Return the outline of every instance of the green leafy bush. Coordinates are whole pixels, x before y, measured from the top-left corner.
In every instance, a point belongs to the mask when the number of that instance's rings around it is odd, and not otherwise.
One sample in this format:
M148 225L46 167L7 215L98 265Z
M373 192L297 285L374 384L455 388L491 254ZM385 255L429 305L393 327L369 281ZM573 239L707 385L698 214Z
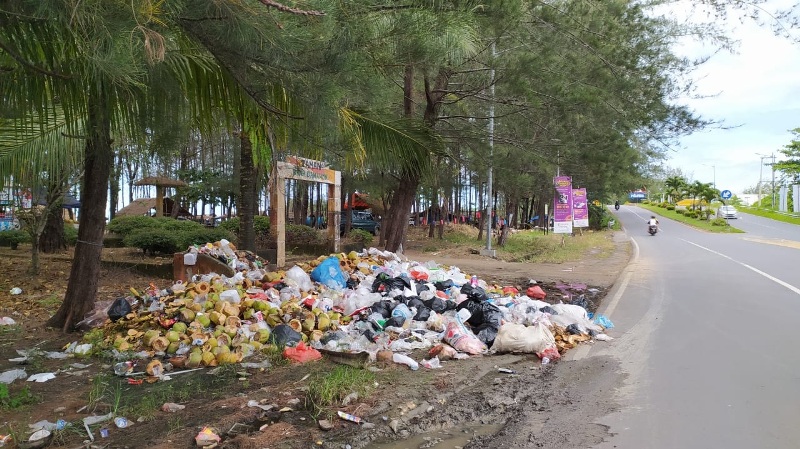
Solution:
M313 228L304 225L288 224L286 227L286 243L298 245L313 244L319 244L324 243L324 240L318 231Z
M728 224L724 218L716 218L710 221L710 222L712 226L724 226L728 225Z
M147 229L140 229L125 236L124 241L126 246L142 249L145 254L149 253L154 255L158 253L167 254L171 254L186 248L181 248L181 235L177 234L176 232L158 228L151 228Z
M20 243L28 243L31 241L30 236L27 232L20 230L5 230L0 232L0 246L7 246L15 250Z
M127 235L137 230L153 228L159 228L161 225L160 221L152 217L144 216L123 216L119 217L116 217L110 221L107 227L108 231L123 235Z
M671 204L668 204L666 207L667 210L675 210L675 206Z
M589 228L597 230L607 228L610 220L613 220L613 216L609 214L606 208L602 206L597 206L593 204L588 204L589 212Z
M662 208L666 208L668 209L671 204L667 202L663 202L658 205L658 206ZM673 207L674 209L674 206Z
M154 219L159 223L159 227L170 231L181 232L187 232L206 229L202 224L188 220L178 220L167 217L163 217Z
M371 233L363 230L357 229L352 229L348 235L348 238L355 243L357 243L366 246L370 245L375 237Z
M254 229L257 236L264 236L269 234L270 221L268 216L258 215L254 217ZM219 224L219 228L222 228L232 233L238 233L240 220L239 217L234 217Z
M71 224L64 224L64 233L66 241L69 246L75 246L77 242L78 233L78 229Z
M688 217L696 219L699 218L700 214L700 212L695 210L691 211L687 211L685 215Z
M675 209L675 212L681 215L685 215L687 214L687 210L685 209Z

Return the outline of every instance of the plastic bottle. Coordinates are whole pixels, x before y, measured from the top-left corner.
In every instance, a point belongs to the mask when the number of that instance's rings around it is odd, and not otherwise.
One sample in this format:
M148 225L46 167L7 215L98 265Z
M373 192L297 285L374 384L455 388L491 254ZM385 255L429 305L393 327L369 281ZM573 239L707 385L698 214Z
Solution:
M130 361L121 362L114 365L114 373L119 376L125 375L133 371L134 362Z
M398 353L393 353L393 362L406 365L412 370L415 371L419 369L419 363L414 360L408 356L404 354Z
M476 275L472 275L470 279L470 283L472 287L477 287L478 285L478 279Z
M235 257L235 253L233 251L230 246L230 242L229 241L225 239L221 239L220 242L220 247L222 251L226 256L230 258L234 258Z

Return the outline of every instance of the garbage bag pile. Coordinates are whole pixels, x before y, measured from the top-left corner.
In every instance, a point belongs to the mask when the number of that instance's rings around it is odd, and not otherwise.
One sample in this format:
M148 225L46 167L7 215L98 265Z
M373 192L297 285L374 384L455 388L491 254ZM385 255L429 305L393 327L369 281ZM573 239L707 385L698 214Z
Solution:
M439 357L434 363L425 362L424 366L436 366L439 359L458 358L485 353L489 351L535 353L545 361L557 359L561 353L583 341L611 339L603 330L614 325L605 317L590 318L587 296L596 294L583 287L584 293L574 296L575 288L562 297L571 299L571 304L546 302L541 288L533 280L522 295L517 288L490 285L474 276L469 277L458 268L405 260L393 253L371 248L361 253L354 252L324 256L284 271L268 272L255 264L238 264L234 277L212 274L196 276L188 282L161 289L152 284L141 292L132 288L131 295L113 301L103 328L107 341L120 351L137 351L150 357L162 358L174 366L190 368L237 363L271 345L281 348L298 348L283 353L288 358L300 362L319 358L317 351L347 353L369 352L374 360L379 351L406 352L417 349L429 349L430 357Z

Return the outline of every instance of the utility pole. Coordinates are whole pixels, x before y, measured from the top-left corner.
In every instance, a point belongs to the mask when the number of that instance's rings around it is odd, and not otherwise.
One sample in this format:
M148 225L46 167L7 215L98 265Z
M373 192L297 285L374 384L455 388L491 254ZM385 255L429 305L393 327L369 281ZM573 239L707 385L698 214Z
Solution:
M775 203L776 205L775 198L775 168L774 170L775 162L775 156L773 151L771 158L772 158L772 163L770 164L772 171L772 181L771 185L772 189L772 209L775 210Z
M763 180L763 172L764 160L770 158L771 156L764 155L757 153L755 154L760 157L760 168L758 186L758 197L757 208L761 207L762 192Z
M480 253L487 256L493 257L497 254L492 248L492 207L493 203L492 192L493 172L492 168L494 136L494 127L495 129L494 116L495 76L494 59L496 55L496 44L492 41L492 60L490 66L490 98L488 131L489 147L489 160L487 190L487 202L486 211L487 233L486 248Z

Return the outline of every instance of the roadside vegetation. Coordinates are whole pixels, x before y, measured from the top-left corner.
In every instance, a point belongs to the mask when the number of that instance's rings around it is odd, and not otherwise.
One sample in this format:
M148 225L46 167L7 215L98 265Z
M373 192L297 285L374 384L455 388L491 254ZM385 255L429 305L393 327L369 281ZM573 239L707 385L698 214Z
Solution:
M768 209L749 207L740 207L737 209L742 212L783 222L800 225L800 216L792 215L778 212Z
M722 218L713 218L713 210L709 209L701 211L695 211L687 209L676 209L674 205L669 203L653 203L646 201L637 204L637 205L665 217L691 226L700 229L717 233L742 233L743 231L730 225L729 221Z

